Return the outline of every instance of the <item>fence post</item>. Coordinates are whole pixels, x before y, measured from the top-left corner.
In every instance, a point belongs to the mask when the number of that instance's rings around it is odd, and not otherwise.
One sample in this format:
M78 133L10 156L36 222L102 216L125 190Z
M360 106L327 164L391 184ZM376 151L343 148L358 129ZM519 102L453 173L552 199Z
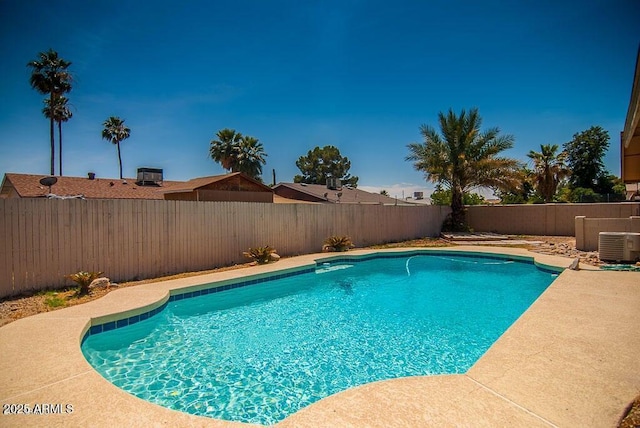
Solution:
M575 227L576 249L579 250L585 250L585 222L586 216L575 216Z

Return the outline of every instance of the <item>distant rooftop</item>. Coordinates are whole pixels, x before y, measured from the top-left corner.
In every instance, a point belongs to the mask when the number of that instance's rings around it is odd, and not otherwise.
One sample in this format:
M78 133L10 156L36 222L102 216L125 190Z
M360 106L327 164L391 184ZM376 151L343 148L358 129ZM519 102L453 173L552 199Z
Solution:
M18 196L23 198L46 197L50 194L62 197L83 197L89 199L156 199L161 200L165 198L160 190L182 182L174 181L164 181L161 186L155 185L138 186L135 178L114 179L110 178L100 178L57 176L57 182L50 187L40 184L40 180L49 175L7 173L3 179L0 196L4 198Z
M403 205L414 205L420 202L410 200L408 201L389 197L381 194L368 192L345 185L340 188L334 189L329 189L326 185L295 183L279 183L274 188L274 192L280 196L291 199L296 199L309 202L328 203L359 204Z

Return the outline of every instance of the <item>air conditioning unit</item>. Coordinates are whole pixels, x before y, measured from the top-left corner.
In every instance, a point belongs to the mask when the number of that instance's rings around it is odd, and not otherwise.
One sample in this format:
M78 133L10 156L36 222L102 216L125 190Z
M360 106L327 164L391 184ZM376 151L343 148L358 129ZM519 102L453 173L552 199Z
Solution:
M618 232L599 232L599 243L598 247L600 260L619 262L625 261L632 262L640 260L640 233Z
M163 179L163 169L153 168L137 168L137 179L136 184L140 186L158 186L162 185Z
M331 190L338 190L342 188L341 181L341 179L336 177L327 177L326 182L326 187Z

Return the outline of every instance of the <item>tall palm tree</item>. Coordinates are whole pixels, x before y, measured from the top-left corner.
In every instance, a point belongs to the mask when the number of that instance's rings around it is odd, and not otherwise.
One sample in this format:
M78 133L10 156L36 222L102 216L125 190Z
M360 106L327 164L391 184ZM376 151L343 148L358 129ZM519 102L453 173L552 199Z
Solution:
M62 122L67 122L73 115L68 106L68 98L61 96L53 99L53 106L50 99L45 99L44 102L45 106L43 109L43 113L46 117L54 120L58 125L59 155L59 175L63 176L62 165Z
M123 179L122 168L122 164L120 146L120 142L130 137L130 129L124 125L124 121L118 117L110 116L103 124L104 128L102 131L102 138L116 145L117 149L119 164L120 179Z
M242 138L242 134L238 133L232 129L225 128L217 132L216 135L218 139L210 141L210 157L216 162L220 163L223 168L228 171L232 170L235 154Z
M210 157L216 162L220 163L225 170L233 172L242 172L254 178L258 179L262 171L262 166L266 163L265 158L267 156L264 151L263 146L255 137L245 136L235 130L226 128L217 132L217 140L210 141Z
M56 99L71 90L71 86L72 76L68 69L71 63L59 57L57 52L51 49L46 52L40 52L37 59L29 62L26 66L32 68L32 73L30 77L30 83L32 87L42 94L49 95L49 104L54 105ZM55 152L54 129L54 118L50 116L51 169L51 175L55 175Z
M536 152L532 150L526 155L534 162L534 175L535 185L538 192L543 199L545 203L551 202L557 190L558 186L563 179L569 176L570 171L565 164L567 156L565 152L557 153L559 145L542 145L541 143L541 152Z
M487 187L499 189L511 184L515 179L515 172L520 165L516 160L497 156L503 151L512 147L514 139L512 135L501 135L497 127L490 128L482 133L480 129L482 120L476 108L467 112L463 109L458 117L451 108L447 114L439 113L440 134L432 126L422 125L420 131L424 139L424 143L412 143L408 145L410 153L406 160L414 162L414 168L425 173L427 180L438 183L451 190L452 195L450 225L451 230L467 230L463 200L463 195L475 187Z
M240 172L259 180L262 173L262 167L266 162L265 157L267 156L263 149L263 145L256 138L248 136L243 136L237 148L237 153L235 159L235 163L232 167L232 171L236 172Z

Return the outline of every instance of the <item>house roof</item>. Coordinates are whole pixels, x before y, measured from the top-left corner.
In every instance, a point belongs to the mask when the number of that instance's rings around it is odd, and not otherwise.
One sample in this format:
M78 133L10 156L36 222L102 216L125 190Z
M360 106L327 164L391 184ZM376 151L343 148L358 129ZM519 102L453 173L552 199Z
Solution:
M197 189L216 183L227 181L237 177L253 183L259 187L263 188L264 191L272 192L271 188L256 180L246 175L239 172L220 175L195 178L188 181L174 184L161 190L162 193L174 193L191 192Z
M386 205L405 204L412 204L409 202L395 199L384 195L368 192L348 186L343 186L339 189L330 189L323 185L299 183L280 183L274 187L274 191L278 194L282 193L285 197L292 198L292 192L309 196L314 200L318 202L331 203L364 204L382 204Z
M100 178L92 179L81 177L58 176L56 184L52 185L50 192L48 187L39 183L41 179L49 176L45 175L6 173L2 183L1 195L7 197L12 188L21 197L47 197L49 193L62 197L76 197L80 196L89 199L165 199L160 190L182 182L164 181L162 186L138 186L133 178L118 179Z
M319 204L319 202L313 202L301 200L292 199L281 196L274 193L273 198L273 202L277 204Z

